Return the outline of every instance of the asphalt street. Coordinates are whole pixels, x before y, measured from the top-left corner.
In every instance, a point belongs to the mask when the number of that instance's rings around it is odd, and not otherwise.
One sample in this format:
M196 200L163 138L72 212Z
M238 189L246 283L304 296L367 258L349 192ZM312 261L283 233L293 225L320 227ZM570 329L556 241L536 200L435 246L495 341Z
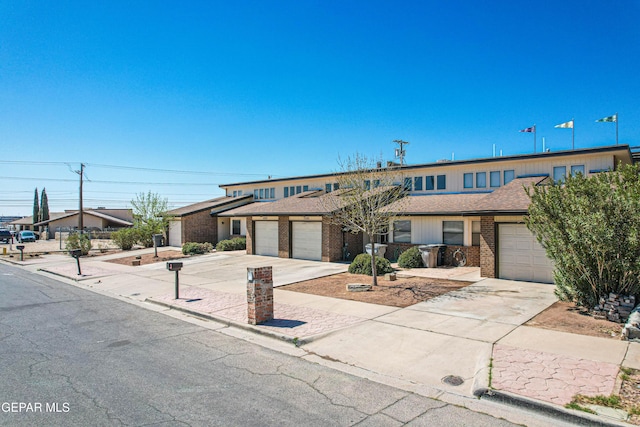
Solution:
M181 320L74 287L18 268L0 265L0 425L5 426L145 426L149 425L232 426L393 426L397 425L464 426L507 426L512 424L500 419L343 373Z

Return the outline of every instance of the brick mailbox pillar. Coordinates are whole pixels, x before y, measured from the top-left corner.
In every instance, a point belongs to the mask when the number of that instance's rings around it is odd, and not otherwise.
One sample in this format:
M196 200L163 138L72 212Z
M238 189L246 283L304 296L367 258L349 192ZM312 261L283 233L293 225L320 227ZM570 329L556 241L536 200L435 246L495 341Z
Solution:
M273 319L273 290L272 267L251 268L250 266L247 270L247 291L248 313L248 323L254 325L260 324Z

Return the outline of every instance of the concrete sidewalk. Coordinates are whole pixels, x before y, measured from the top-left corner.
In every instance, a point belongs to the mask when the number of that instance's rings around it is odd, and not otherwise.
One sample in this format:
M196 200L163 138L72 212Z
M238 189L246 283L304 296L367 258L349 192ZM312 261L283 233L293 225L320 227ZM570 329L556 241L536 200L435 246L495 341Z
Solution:
M78 276L75 260L58 256L17 263L28 269L72 280L79 286L141 302L145 301L215 320L224 324L293 342L315 361L330 361L336 368L357 369L360 373L434 397L451 396L469 397L483 395L488 391L499 392L513 400L524 399L568 418L576 412L561 408L577 393L609 395L614 392L619 366L640 368L640 344L568 334L524 326L524 323L554 303L553 286L540 284L487 279L443 296L402 309L293 292L276 288L274 292L274 320L258 326L247 325L246 284L246 267L273 266L275 286L279 287L290 283L345 271L348 265L245 255L238 252L205 255L184 260L184 267L180 274L180 299L174 300L174 273L167 271L164 263L134 267L106 262L95 258L82 262L82 276ZM420 269L420 274L469 279L479 275L475 270ZM578 413L584 419L615 424L615 420ZM474 403L467 399L465 405Z

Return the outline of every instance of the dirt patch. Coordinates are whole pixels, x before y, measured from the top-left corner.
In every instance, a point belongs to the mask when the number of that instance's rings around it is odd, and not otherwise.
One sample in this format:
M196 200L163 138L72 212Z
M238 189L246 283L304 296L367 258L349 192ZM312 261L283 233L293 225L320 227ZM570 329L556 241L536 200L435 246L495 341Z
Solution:
M558 301L525 324L529 326L583 335L607 338L620 340L623 325L606 320L595 319L586 309L577 307L572 303Z
M188 255L184 255L181 251L173 250L159 252L158 257L154 257L154 253L143 254L139 255L135 255L127 257L105 260L107 262L132 266L134 261L140 261L140 265L144 265L173 260L190 257Z
M301 282L281 287L279 289L349 300L398 307L406 307L470 285L472 282L417 277L399 278L394 281L386 280L382 277L378 277L378 286L374 287L370 291L350 292L346 290L348 284L372 284L371 276L346 273L334 275Z

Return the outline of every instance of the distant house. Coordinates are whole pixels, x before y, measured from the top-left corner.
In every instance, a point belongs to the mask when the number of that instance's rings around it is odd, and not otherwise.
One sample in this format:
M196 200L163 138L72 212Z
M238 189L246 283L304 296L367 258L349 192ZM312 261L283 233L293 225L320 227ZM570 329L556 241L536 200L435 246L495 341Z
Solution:
M246 222L242 219L236 219L232 220L218 216L220 213L252 202L253 198L251 195L230 197L224 196L189 205L166 212L170 218L169 222L168 245L181 247L186 242L210 243L215 244L232 236L241 236L246 234Z
M133 226L133 215L131 209L113 209L101 208L93 209L83 209L83 227L87 230L93 230L97 229L102 230L109 228L120 228ZM33 225L33 216L28 216L11 223L19 230L23 229L48 231L48 238L54 238L56 232L63 230L72 230L77 229L79 221L79 210L67 210L63 212L51 212L49 220L38 222Z

